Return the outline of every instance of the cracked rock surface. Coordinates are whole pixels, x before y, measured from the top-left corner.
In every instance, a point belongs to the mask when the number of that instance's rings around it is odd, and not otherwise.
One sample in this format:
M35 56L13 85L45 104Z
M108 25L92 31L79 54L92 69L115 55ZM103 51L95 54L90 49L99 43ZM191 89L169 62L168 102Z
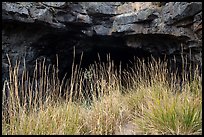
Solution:
M7 76L8 62L6 55L7 54L12 58L11 62L14 63L18 59L23 60L25 57L28 68L32 68L34 64L34 60L41 57L46 57L50 63L54 63L55 58L55 54L59 54L61 60L67 60L62 67L64 70L72 61L72 55L73 47L75 47L77 54L93 51L96 46L104 48L107 47L114 47L119 49L124 47L137 49L141 49L154 55L158 56L167 55L170 57L177 56L179 57L181 53L181 43L184 47L183 54L188 56L192 62L202 65L202 2L2 2L2 21L3 25L2 30L2 79L5 80ZM125 49L122 56L127 54ZM189 51L191 51L191 57L189 57Z

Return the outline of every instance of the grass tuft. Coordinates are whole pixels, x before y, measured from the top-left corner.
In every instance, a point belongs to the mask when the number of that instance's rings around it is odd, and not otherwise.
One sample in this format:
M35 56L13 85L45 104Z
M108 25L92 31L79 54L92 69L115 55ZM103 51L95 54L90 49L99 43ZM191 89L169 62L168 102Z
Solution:
M66 80L59 80L58 75L58 66L45 65L45 59L41 62L37 61L33 73L27 71L24 65L24 71L20 74L19 67L21 63L17 61L15 67L10 64L9 71L9 79L4 82L2 93L2 134L6 135L21 134L44 134L48 135L63 134L88 135L97 134L101 135L128 134L169 134L173 135L182 134L202 134L202 73L200 76L196 67L193 72L193 78L188 79L189 75L186 71L182 71L182 78L178 76L177 72L170 72L167 66L167 61L157 60L153 58L147 63L143 60L136 59L133 67L123 70L114 66L114 62L107 56L107 63L94 63L84 70L78 65L73 64L71 78Z

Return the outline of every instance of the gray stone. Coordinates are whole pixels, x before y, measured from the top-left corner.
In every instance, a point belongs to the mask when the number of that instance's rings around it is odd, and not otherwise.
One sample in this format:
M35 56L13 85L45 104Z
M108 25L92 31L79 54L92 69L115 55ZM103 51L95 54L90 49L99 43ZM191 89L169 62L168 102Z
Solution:
M87 15L77 14L76 17L76 22L80 22L86 24L91 24L92 23L92 19Z
M116 15L116 10L117 6L113 5L113 3L105 2L88 2L86 6L87 12L87 14L94 15L102 14L109 15Z
M119 15L115 17L114 24L115 25L131 24L134 23L147 21L151 21L158 17L154 10L148 9L144 10L143 10L135 12L128 13Z
M199 13L194 16L193 23L194 21L193 27L193 31L197 33L200 40L202 37L202 12Z
M164 8L163 7L162 13L162 15L161 13L163 19L165 23L170 24L168 25L178 22L180 20L193 16L202 10L202 2L189 2L191 3L185 2L169 2L169 4L168 2Z
M12 64L19 58L22 62L24 57L26 59L26 63L29 67L31 69L35 64L34 60L41 56L50 59L49 62L54 62L56 52L60 55L61 60L67 60L61 64L62 74L72 62L71 60L73 51L73 47L76 47L76 53L79 54L86 51L88 55L93 50L96 45L116 47L120 46L127 47L132 47L136 49L142 49L152 54L160 55L179 56L181 51L180 47L182 42L184 44L185 54L189 54L186 52L192 48L192 61L201 64L202 42L202 2L155 2L157 3L149 2L2 2L2 20L3 24L2 35L2 69L6 74L8 65L6 54L9 54L12 58ZM5 73L3 80L7 76Z
M93 29L97 35L110 35L111 33L110 32L110 28L107 28L101 25L97 25L93 27Z
M22 14L29 16L28 9L27 10L26 5L24 5L13 3L9 3L3 2L2 5L2 9L8 12L10 12Z
M86 15L87 14L86 9L87 8L84 8L83 4L79 3L75 4L76 3L72 4L69 4L69 8L75 12Z
M36 20L46 21L47 22L51 22L52 20L52 16L48 8L42 8L44 9L39 8L41 9L34 7L33 7L29 9L31 17Z
M27 22L31 23L35 21L30 17L29 10L27 10L31 7L31 3L26 3L24 2L23 4L11 3L3 2L2 5L2 19L5 20L14 20L22 22Z
M63 23L72 22L74 22L76 20L76 16L72 15L72 14L60 12L60 13L57 14L56 20Z
M62 7L66 5L66 2L41 2L44 4L51 7L55 7L59 8Z

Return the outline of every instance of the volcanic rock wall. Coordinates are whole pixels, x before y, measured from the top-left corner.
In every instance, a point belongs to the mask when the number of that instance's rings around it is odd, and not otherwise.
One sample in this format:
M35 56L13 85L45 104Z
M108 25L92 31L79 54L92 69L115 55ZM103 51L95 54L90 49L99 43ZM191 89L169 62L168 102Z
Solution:
M68 70L72 63L73 49L75 47L76 55L80 55L83 51L87 55L84 60L89 61L99 50L103 52L106 49L115 51L119 51L120 60L129 57L125 55L142 53L146 56L152 55L157 57L167 55L171 60L175 56L179 63L181 53L188 56L191 61L202 66L202 2L2 2L2 21L3 25L2 32L2 79L5 80L8 75L8 65L7 53L11 59L11 63L14 65L17 59L23 62L24 58L28 69L33 68L36 59L41 59L46 56L47 63L55 63L57 53L59 56L60 69L62 74ZM20 67L20 72L22 72L23 67Z

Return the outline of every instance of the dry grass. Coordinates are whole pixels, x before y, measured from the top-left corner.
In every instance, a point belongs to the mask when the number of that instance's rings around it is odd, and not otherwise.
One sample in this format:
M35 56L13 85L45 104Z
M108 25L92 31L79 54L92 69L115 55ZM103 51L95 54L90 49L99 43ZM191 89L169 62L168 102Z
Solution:
M9 80L4 82L2 101L2 133L5 134L97 134L101 135L108 134L202 134L202 76L198 75L198 68L194 72L194 79L188 80L187 77L188 74L183 71L183 77L185 82L182 83L182 92L179 90L177 82L179 79L176 74L168 71L166 62L154 59L147 64L142 60L135 61L134 67L123 71L119 68L114 67L114 63L109 57L107 63L97 63L93 64L86 70L80 69L80 65L72 65L72 77L68 80L58 80L58 66L46 66L45 61L41 62L36 62L36 66L33 72L33 77L30 77L26 67L22 75L19 74L19 69L20 61L14 67L10 65L9 71L10 75Z

